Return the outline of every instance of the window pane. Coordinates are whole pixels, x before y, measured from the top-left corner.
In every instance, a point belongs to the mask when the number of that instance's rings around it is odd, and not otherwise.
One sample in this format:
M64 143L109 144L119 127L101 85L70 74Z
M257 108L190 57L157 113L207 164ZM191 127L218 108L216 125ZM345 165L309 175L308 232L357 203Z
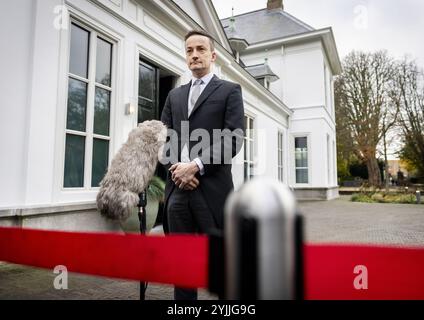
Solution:
M280 142L279 146L282 151L283 148L283 134L280 134Z
M69 77L68 94L67 119L67 129L75 130L80 131L85 131L86 123L86 114L87 92L87 84L81 81L70 78Z
M138 123L141 123L147 120L151 120L156 119L156 107L154 103L144 98L140 97L138 101Z
M109 144L108 140L97 139L93 139L93 151L92 174L92 178L91 187L98 187L106 172L108 166Z
M249 129L250 127L249 135L250 139L253 139L253 119L249 118Z
M243 147L244 157L244 158L242 159L247 160L247 141L248 140L244 139Z
M84 179L84 166L85 144L85 137L70 134L66 134L66 139L65 160L64 179L64 187L83 187Z
M89 43L89 32L73 24L72 23L71 30L71 40L70 57L70 61L69 72L80 76L88 79L87 72L88 74L88 65Z
M278 164L280 167L281 163L281 152L282 151L278 150Z
M306 149L307 147L307 138L305 137L296 137L295 140L295 148L298 149L298 148L301 149Z
M299 138L295 138L295 166L298 167L306 167L308 166L308 162L307 155L308 157L307 148L307 138L305 137L297 137Z
M111 85L111 72L112 50L112 44L100 38L97 38L96 64L96 82L97 82L110 87Z
M254 150L253 141L251 140L249 141L250 149L250 156L249 160L252 161L254 160Z
M307 151L308 150L304 151L302 150L300 151L296 150L295 155L295 166L298 167L306 167L308 166Z
M155 77L155 70L148 67L142 64L140 64L139 69L139 96L146 98L150 100L154 100Z
M296 183L308 183L308 169L296 169Z
M254 167L253 163L250 163L249 166L249 170L250 178L253 178L254 174Z
M103 135L107 136L109 135L110 111L110 91L100 88L96 87L95 94L95 103L94 126L94 133Z

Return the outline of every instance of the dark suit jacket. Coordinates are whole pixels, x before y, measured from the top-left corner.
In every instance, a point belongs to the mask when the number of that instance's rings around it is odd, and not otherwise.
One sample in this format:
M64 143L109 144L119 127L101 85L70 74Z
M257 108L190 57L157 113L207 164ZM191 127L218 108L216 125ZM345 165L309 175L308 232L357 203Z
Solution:
M233 183L231 169L231 161L224 161L224 138L218 142L221 152L217 152L217 143L213 147L213 129L227 129L241 133L237 137L238 141L233 138L230 144L232 158L239 152L243 142L244 129L244 109L241 88L239 84L223 80L214 75L199 97L189 117L188 116L188 96L191 85L191 81L187 84L171 90L168 96L162 113L161 120L167 127L175 130L178 134L178 161L181 161L181 121L189 121L189 132L201 128L208 131L210 139L209 150L202 152L199 157L204 165L204 175L196 175L200 182L199 187L213 215L219 229L223 229L223 214L226 198L233 189ZM167 216L167 202L175 186L168 171L165 192L164 219L164 230L168 233ZM189 143L189 151L197 143L195 141ZM171 165L165 165L168 169Z

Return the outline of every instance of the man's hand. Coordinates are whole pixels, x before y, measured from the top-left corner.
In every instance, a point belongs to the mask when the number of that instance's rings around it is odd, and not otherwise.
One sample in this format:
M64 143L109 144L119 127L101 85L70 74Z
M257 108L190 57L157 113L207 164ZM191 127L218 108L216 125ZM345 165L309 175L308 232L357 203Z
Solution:
M199 184L199 180L195 177L193 177L193 178L188 184L184 186L184 190L193 190L197 188Z
M199 184L199 182L195 175L199 170L199 168L196 163L193 161L189 163L178 163L171 166L169 170L172 174L172 179L178 188L186 190L194 190Z

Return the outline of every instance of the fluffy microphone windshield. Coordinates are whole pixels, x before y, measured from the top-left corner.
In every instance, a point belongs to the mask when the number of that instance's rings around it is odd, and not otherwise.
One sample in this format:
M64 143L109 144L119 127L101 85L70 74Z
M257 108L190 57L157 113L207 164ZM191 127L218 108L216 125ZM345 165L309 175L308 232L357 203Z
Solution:
M133 210L137 205L139 201L139 193L143 192L147 187L155 171L156 166L162 154L163 147L166 140L167 128L162 122L155 120L145 121L136 128L131 131L126 142L122 146L113 159L107 172L100 184L100 188L97 198L97 206L103 216L118 220L124 220L128 218Z

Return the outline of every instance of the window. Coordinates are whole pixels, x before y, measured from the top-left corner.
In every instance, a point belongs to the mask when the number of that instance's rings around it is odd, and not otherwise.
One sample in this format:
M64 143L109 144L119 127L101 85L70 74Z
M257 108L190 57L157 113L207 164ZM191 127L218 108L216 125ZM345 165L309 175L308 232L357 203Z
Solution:
M278 178L282 183L284 179L283 176L283 134L282 132L278 132Z
M295 137L295 169L296 183L308 183L308 156L307 137Z
M253 176L254 161L253 163L254 156L253 123L253 118L249 116L245 116L244 121L245 119L245 126L244 149L244 180L250 180Z
M142 122L147 120L158 119L160 118L159 111L159 103L158 99L159 87L159 78L160 70L152 65L142 61L139 61L139 79L138 102L138 123L142 123Z
M65 152L64 177L63 187L67 188L98 187L107 169L109 158L110 128L110 116L112 88L112 60L113 44L95 31L78 25L74 21L71 25L70 58L68 78L68 93Z

